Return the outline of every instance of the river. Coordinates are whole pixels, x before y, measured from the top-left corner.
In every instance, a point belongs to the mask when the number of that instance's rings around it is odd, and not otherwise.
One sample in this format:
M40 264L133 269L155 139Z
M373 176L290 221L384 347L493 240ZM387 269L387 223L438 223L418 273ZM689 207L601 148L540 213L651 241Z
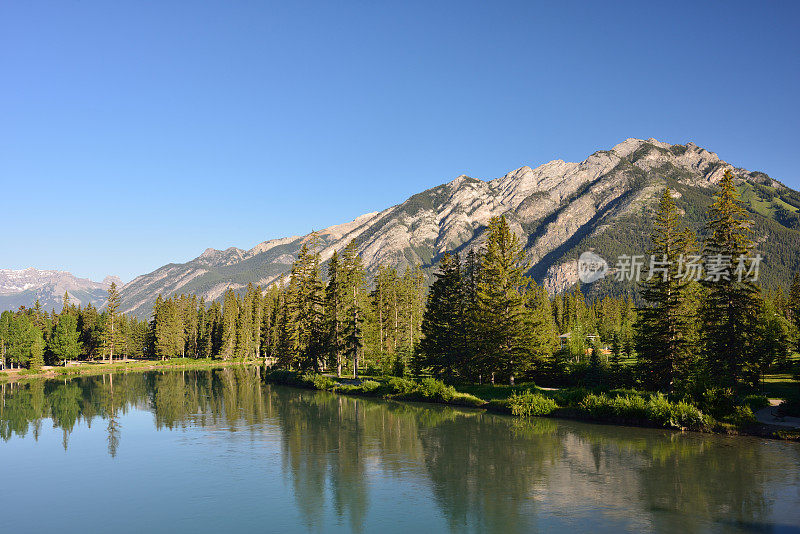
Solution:
M732 437L591 424L551 419L523 420L479 411L432 405L373 400L263 384L256 369L230 368L214 370L131 373L3 385L0 412L0 498L5 532L382 532L800 532L800 444L745 437Z

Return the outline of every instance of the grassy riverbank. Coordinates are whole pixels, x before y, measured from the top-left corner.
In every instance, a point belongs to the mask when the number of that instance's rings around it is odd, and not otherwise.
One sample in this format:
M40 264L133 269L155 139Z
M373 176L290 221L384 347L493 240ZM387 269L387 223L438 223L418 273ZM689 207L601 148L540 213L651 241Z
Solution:
M530 383L513 386L491 385L451 386L428 377L420 380L391 377L371 377L355 380L316 374L302 374L290 371L273 371L265 374L265 380L269 382L346 394L397 400L430 402L479 408L520 417L549 417L585 420L613 424L730 434L744 434L783 439L800 439L800 431L772 428L757 421L753 413L768 403L766 397L756 396L746 397L728 413L715 417L694 405L681 400L673 401L659 393L624 390L597 391L581 388L545 389Z
M253 365L261 362L235 361L226 361L215 359L172 358L164 360L123 360L112 363L104 362L84 362L74 365L51 367L46 366L39 370L19 369L7 369L0 372L0 382L7 382L32 379L70 377L122 372L145 371L163 369L191 369L195 370L216 368L234 365Z

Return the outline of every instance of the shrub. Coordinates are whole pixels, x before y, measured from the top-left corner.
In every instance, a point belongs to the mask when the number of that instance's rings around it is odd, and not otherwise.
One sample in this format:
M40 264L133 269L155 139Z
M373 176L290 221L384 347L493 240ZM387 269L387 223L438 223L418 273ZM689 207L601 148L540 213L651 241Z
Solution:
M706 425L706 420L701 411L695 407L684 402L673 403L658 392L647 400L643 396L636 394L627 394L611 398L604 394L597 395L593 394L587 395L576 408L591 418L603 420L620 419L628 421L646 422L660 427L677 428L688 428L699 429Z
M749 406L736 406L732 415L728 417L729 421L738 427L742 427L754 424L757 420L753 412Z
M456 393L455 387L449 386L438 380L431 378L424 378L418 383L417 391L420 396L425 399L438 400L446 402L452 400Z
M590 393L589 391L583 388L575 388L573 389L563 389L555 392L554 397L557 403L562 406L576 406L582 402Z
M712 415L716 418L721 418L733 413L735 409L735 397L731 388L722 388L714 387L706 389L701 395L699 404L701 408Z
M331 378L320 374L312 373L307 373L302 376L302 380L315 389L327 391L334 391L339 384L338 382Z
M779 416L783 417L790 416L796 417L800 417L800 400L796 399L787 399L782 402L779 406L777 411Z
M539 393L533 393L529 390L522 393L513 393L508 402L512 414L524 417L548 415L558 408L556 401Z
M750 408L752 412L756 412L759 410L769 406L770 405L769 401L767 397L763 395L749 395L744 397L742 404Z
M364 393L368 393L376 391L381 386L380 382L375 381L371 380L364 380L361 384L361 388Z
M387 385L391 393L398 394L410 394L417 388L417 384L413 381L408 379L400 378L390 378Z

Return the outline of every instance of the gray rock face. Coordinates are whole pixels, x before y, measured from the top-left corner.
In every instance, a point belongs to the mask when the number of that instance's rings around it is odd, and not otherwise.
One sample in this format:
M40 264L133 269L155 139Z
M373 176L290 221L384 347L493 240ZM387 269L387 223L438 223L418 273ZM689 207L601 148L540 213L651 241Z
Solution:
M400 204L318 232L323 261L352 240L356 240L368 274L374 274L382 263L402 269L415 264L430 270L443 252L455 250L465 251L481 244L483 230L494 215L505 215L525 244L527 257L542 281L551 292L560 291L577 281L577 269L565 257L577 236L601 234L614 226L616 220L648 209L668 178L675 183L708 189L729 169L741 178L773 187L786 187L763 174L737 169L719 159L717 155L693 144L672 145L654 140L627 139L610 150L596 152L580 163L553 161L535 168L524 166L489 182L461 175L450 182L417 194ZM223 251L208 249L196 259L184 264L170 264L130 282L122 290L124 311L146 317L158 293L191 292L210 300L219 298L227 287L240 289L250 282L267 286L287 274L300 246L310 236L296 236L264 242L247 251L231 247Z
M15 310L21 306L32 307L37 299L45 311L53 309L60 311L63 305L63 294L69 292L71 303L85 305L89 303L96 306L100 306L104 304L107 298L107 290L112 282L117 282L118 287L123 285L118 277L107 277L101 282L97 282L87 279L78 278L71 273L63 271L39 270L32 268L21 270L0 269L0 311Z

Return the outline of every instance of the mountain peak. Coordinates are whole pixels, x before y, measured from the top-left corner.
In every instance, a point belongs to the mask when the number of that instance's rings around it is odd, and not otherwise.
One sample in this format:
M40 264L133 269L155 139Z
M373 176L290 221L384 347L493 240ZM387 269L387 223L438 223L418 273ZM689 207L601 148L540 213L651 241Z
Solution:
M575 251L591 240L611 239L608 229L613 227L615 235L631 236L638 247L649 223L642 215L650 212L661 188L667 185L691 198L710 202L711 186L730 168L740 179L772 187L785 187L763 174L737 169L696 144L674 145L654 139L627 138L609 150L597 151L579 163L556 159L535 167L524 165L488 182L462 174L450 181L414 195L399 204L318 231L321 259L325 261L351 241L355 241L368 275L373 275L381 265L402 269L417 264L429 275L444 251L464 251L482 244L483 230L493 216L506 215L513 230L522 237L532 274L553 293L576 282ZM219 298L228 287L239 291L251 281L265 287L286 275L303 242L309 239L309 235L263 241L248 252L232 247L224 251L208 249L197 259L185 264L170 264L130 282L123 290L123 309L147 317L157 293L192 292L209 300ZM774 231L788 231L800 241L800 234L779 225ZM800 257L791 268L800 266ZM703 213L700 206L692 213Z

